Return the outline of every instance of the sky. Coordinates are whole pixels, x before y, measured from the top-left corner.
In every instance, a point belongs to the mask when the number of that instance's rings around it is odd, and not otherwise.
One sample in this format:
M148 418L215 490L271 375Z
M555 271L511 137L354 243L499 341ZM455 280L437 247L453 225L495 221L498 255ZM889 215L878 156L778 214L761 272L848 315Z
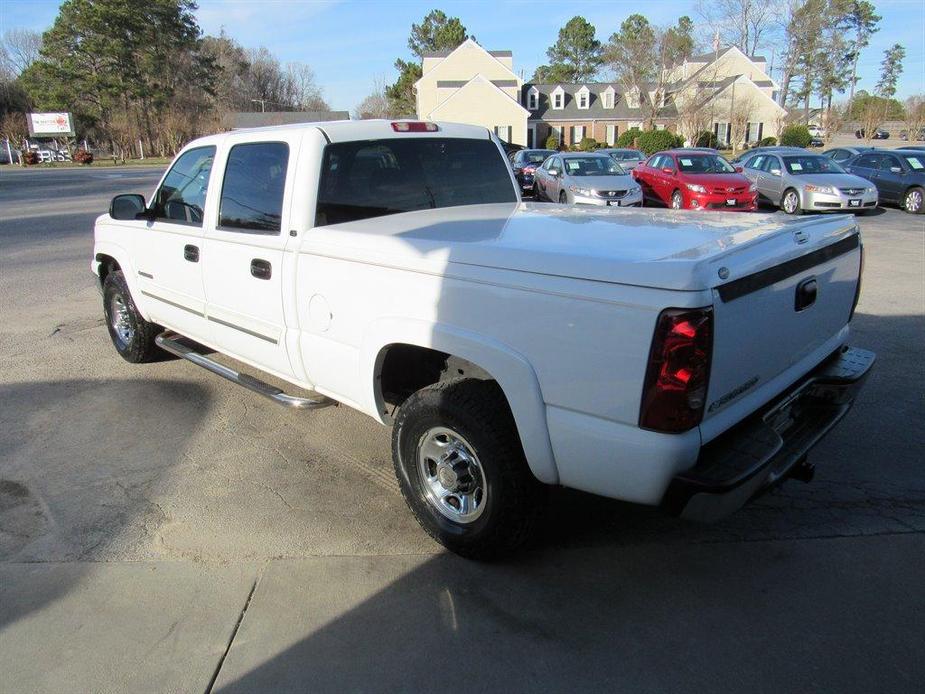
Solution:
M245 47L267 46L281 61L304 61L314 69L317 81L332 109L351 110L374 89L376 83L390 83L398 76L393 67L396 58L411 59L407 41L412 23L419 23L431 9L440 8L450 16L458 16L482 46L490 50L513 50L515 71L530 79L536 66L547 62L545 51L556 40L559 29L574 15L582 15L596 27L598 39L605 41L631 13L643 13L653 24L668 25L684 14L691 16L700 29L704 24L696 11L697 0L602 0L562 2L558 0L458 0L450 2L397 0L200 0L196 16L205 34L216 34L222 29ZM858 88L872 90L877 80L884 49L898 42L906 48L903 73L898 86L898 98L925 93L925 0L872 0L883 20L860 59ZM0 5L0 32L18 26L42 32L53 24L60 3L54 0L1 0ZM759 52L771 59L773 50L779 58L780 46L766 45ZM780 78L776 68L773 77Z

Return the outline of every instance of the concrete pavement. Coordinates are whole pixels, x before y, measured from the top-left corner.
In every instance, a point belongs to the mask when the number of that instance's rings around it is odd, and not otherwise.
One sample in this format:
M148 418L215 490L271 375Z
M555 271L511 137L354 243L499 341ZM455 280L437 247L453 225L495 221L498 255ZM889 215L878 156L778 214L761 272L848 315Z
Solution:
M116 192L150 192L160 172L118 170L0 171L0 597L0 691L205 691L214 675L217 691L479 689L789 691L915 691L925 672L917 651L925 641L925 602L921 599L925 490L923 407L925 314L925 220L891 209L861 219L868 262L852 342L878 350L878 364L857 407L816 452L817 478L812 485L789 484L716 526L688 525L649 510L564 490L555 493L537 547L504 565L475 565L442 553L410 519L391 476L387 430L347 408L292 414L178 360L132 367L111 349L89 270L92 221Z

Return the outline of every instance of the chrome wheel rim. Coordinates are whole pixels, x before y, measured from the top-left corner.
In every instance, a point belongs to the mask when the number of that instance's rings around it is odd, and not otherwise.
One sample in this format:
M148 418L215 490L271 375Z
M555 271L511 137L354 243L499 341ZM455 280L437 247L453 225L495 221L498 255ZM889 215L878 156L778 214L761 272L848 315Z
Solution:
M126 346L131 343L134 333L134 329L130 317L129 310L121 294L115 294L110 301L110 322L113 330L122 346Z
M462 524L472 523L481 516L486 506L489 491L482 467L471 445L458 433L446 427L433 427L422 434L417 447L417 468L425 498L440 514L452 521Z
M916 213L921 209L923 200L921 191L910 191L906 197L905 206L907 211L910 212Z
M675 193L672 197L672 208L677 210L681 209L683 205L683 201L682 197L679 193Z
M785 195L784 202L784 210L789 214L793 214L796 210L799 203L796 193L790 192Z

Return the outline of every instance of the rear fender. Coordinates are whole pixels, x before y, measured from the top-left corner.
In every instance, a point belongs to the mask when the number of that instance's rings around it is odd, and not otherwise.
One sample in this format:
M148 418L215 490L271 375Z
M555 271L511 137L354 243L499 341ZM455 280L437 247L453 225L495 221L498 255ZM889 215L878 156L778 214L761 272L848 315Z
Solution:
M366 332L360 354L360 376L368 389L365 397L369 409L381 423L388 424L388 419L378 377L387 347L396 344L405 344L433 349L465 359L483 369L500 385L511 408L528 464L537 479L548 484L557 484L559 479L548 432L545 406L537 377L531 365L524 356L507 346L490 338L454 326L412 319L389 318L375 321Z

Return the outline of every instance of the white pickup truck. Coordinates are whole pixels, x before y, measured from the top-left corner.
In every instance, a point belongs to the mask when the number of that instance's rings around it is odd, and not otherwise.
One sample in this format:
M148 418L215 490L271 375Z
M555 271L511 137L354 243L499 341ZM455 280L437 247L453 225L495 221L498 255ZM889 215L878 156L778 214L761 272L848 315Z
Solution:
M401 489L416 518L434 538L462 556L487 557L510 550L529 535L548 485L562 485L706 520L721 518L785 477L812 478L805 454L845 415L875 358L871 352L847 346L849 324L859 296L863 249L854 217L834 216L784 220L772 216L619 209L578 209L552 204L524 204L498 141L483 128L445 123L358 121L233 131L193 141L179 154L147 203L142 195L119 195L96 223L92 269L99 279L109 331L117 351L129 362L146 362L165 349L290 408L307 409L343 403L393 427L393 461ZM268 373L304 392L284 392L259 378Z

